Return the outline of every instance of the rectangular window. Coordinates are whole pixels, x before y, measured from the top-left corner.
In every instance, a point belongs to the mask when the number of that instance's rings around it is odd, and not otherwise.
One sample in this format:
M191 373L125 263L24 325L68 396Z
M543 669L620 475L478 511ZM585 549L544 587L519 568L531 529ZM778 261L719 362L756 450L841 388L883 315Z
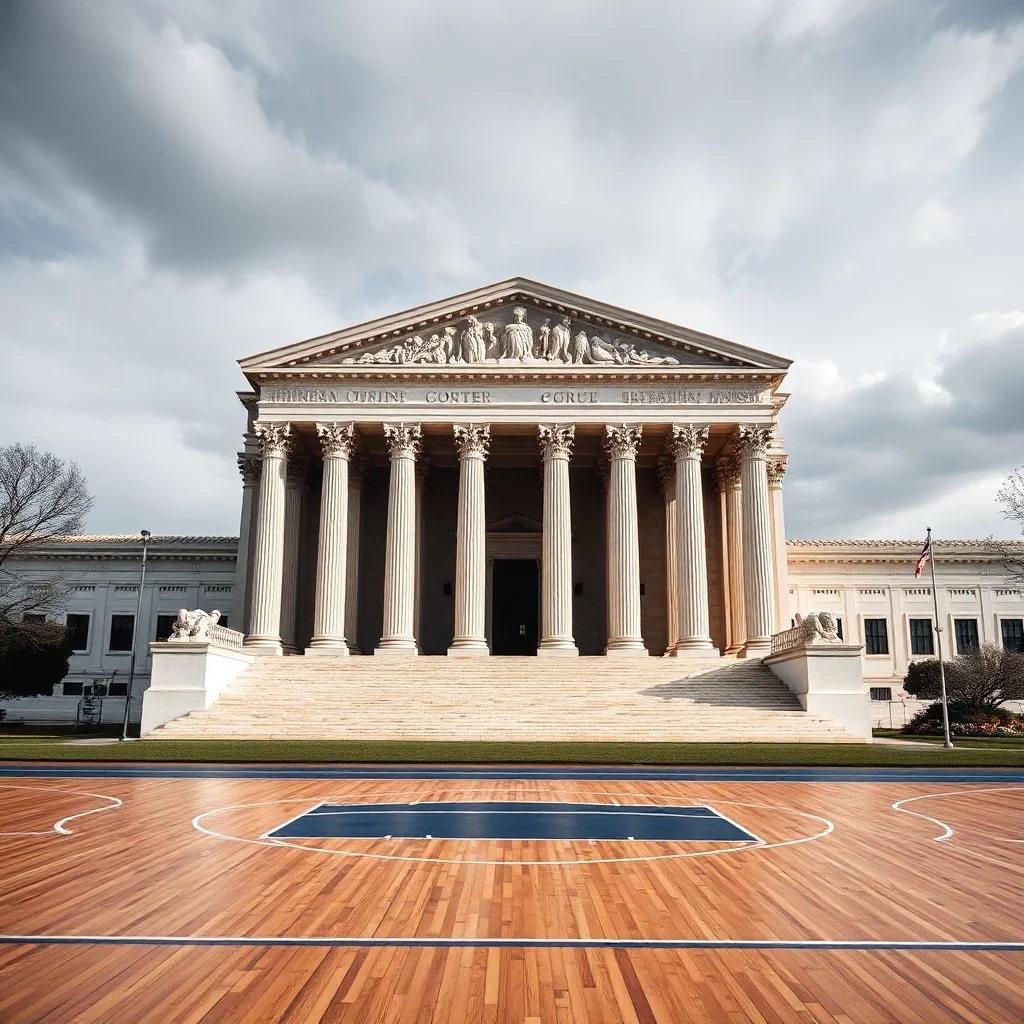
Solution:
M82 696L83 692L83 684L80 682L63 682L63 694L67 696Z
M911 647L911 655L934 655L934 644L932 624L932 619L911 618L909 622Z
M86 614L67 614L66 623L72 639L72 648L74 652L86 652L88 649L89 637L90 615Z
M169 638L173 631L173 627L177 619L177 613L173 614L159 614L157 615L155 640L159 642L165 641Z
M108 650L113 652L122 651L129 652L132 648L134 621L134 614L113 614L111 617Z
M964 654L979 647L979 640L977 619L958 619L954 619L954 624L956 651L958 655Z
M112 697L117 696L125 696L127 692L127 682L112 682L107 687L107 695Z
M891 687L870 687L870 700L887 702L892 700L892 691Z
M38 613L25 613L22 617L24 623L43 624L46 622L46 615Z
M866 618L864 622L865 632L865 647L867 655L887 655L889 651L887 633L887 621L882 618Z
M1003 647L1008 650L1020 652L1024 652L1024 620L1018 618L1014 619L1001 619L1001 635Z

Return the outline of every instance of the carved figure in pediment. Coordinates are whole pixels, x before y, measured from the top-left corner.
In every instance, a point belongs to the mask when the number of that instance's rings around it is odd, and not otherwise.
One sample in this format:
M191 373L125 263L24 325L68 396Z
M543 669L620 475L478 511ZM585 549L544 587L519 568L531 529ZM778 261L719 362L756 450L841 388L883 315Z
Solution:
M475 363L484 362L486 355L486 348L483 327L475 316L469 316L466 321L466 326L460 337L462 360L468 363Z
M546 357L554 361L563 362L570 362L571 331L570 333L571 321L568 316L563 316L559 324L554 327L551 333L549 355Z
M617 363L616 354L612 346L599 336L595 335L589 339L589 356L591 361L597 364Z
M491 321L483 322L483 328L485 352L485 359L497 359L501 353L501 345L495 325Z
M582 363L588 360L589 354L589 348L588 339L586 333L581 330L576 335L573 341L571 356L572 363Z
M533 356L534 341L533 330L527 322L527 310L522 307L516 307L513 311L513 321L504 327L502 334L502 355L506 358L512 358L524 360Z
M550 359L551 334L550 319L545 319L538 332L539 336L538 346L539 348L539 355L545 359Z

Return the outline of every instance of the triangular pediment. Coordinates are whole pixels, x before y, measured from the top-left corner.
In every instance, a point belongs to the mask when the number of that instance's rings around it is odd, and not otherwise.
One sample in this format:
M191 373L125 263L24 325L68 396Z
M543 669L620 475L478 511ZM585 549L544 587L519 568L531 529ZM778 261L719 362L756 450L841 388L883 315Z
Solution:
M241 360L242 370L253 377L279 371L325 373L379 367L393 370L448 366L462 370L512 369L520 367L554 371L602 367L614 370L692 368L699 371L758 370L784 374L790 362L786 359L523 279L518 278Z

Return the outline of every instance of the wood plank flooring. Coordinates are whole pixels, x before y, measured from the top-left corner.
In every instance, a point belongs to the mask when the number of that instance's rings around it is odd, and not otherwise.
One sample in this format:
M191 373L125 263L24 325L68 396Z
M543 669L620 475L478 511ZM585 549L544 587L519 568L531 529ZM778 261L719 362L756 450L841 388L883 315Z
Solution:
M415 780L0 778L0 934L24 936L332 937L357 943L330 946L135 944L0 944L0 1022L517 1021L1018 1022L1024 1018L1024 952L939 949L623 948L615 940L1018 942L1024 939L1024 786L921 783L689 782L505 779ZM709 805L761 838L763 845L590 841L293 840L286 846L260 837L318 803L407 801L536 800ZM555 940L556 946L442 946L432 941L450 939ZM360 946L358 939L423 939L419 946ZM608 940L612 945L557 945L575 939ZM61 818L69 836L51 829Z

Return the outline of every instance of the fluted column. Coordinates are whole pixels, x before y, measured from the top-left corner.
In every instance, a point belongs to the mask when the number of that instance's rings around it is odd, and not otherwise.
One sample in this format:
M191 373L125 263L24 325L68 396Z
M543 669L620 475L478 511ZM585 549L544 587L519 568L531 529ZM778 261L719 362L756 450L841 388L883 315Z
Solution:
M237 464L243 481L243 492L234 591L234 599L231 625L246 634L249 630L250 587L254 523L262 462L260 457L251 453L238 454Z
M418 653L414 627L417 553L416 548L416 459L421 446L421 431L420 424L384 424L384 433L390 459L390 476L384 580L383 632L374 654L399 654L414 655Z
M774 613L772 538L770 505L767 477L766 454L772 440L773 430L772 426L740 426L737 447L742 460L741 480L743 523L743 556L746 630L747 636L743 654L747 657L760 657L770 652Z
M346 636L346 606L349 503L349 462L356 440L355 424L329 424L317 423L316 430L323 457L323 467L314 613L313 634L307 653L347 656L349 652Z
M642 433L641 425L606 425L604 443L609 465L607 519L608 636L604 653L609 656L646 656L641 627L640 574L636 480L636 459Z
M573 639L572 620L572 546L569 474L569 462L574 436L574 425L540 425L538 429L544 467L542 547L542 634L538 652L539 656L577 656L578 650Z
M774 564L775 617L773 632L778 632L789 628L791 620L788 574L788 558L783 507L783 492L782 481L788 465L788 457L783 454L769 458L766 465L772 521L772 533Z
M701 459L709 434L708 426L692 424L677 424L672 427L670 447L675 460L676 490L678 524L679 592L679 639L672 656L687 656L694 653L707 655L715 650L710 638L705 526L701 469Z
M346 567L345 636L351 654L362 654L357 642L358 632L359 578L360 564L361 510L366 468L366 461L358 452L349 459L348 474L349 482L347 507L348 511L348 526Z
M666 644L664 656L670 655L678 643L679 635L679 577L677 501L676 496L675 467L674 459L668 456L661 456L658 463L659 480L664 500L666 559L665 567L666 577Z
M486 535L484 467L490 441L489 425L456 425L452 427L458 453L460 468L457 522L454 636L448 655L489 655L485 629L486 576Z
M283 551L281 614L281 624L280 629L283 647L286 653L297 653L296 632L299 561L304 494L307 486L308 470L307 459L289 457L286 473L285 525Z
M724 523L726 538L726 586L728 593L728 620L727 653L735 653L743 647L746 641L745 618L745 592L742 537L743 527L741 478L741 460L733 450L719 458L716 468L725 500Z
M255 546L252 570L251 631L245 638L245 646L269 654L283 654L280 630L285 519L287 456L291 435L290 424L264 424L257 421L255 429L262 456L261 482L258 502Z

